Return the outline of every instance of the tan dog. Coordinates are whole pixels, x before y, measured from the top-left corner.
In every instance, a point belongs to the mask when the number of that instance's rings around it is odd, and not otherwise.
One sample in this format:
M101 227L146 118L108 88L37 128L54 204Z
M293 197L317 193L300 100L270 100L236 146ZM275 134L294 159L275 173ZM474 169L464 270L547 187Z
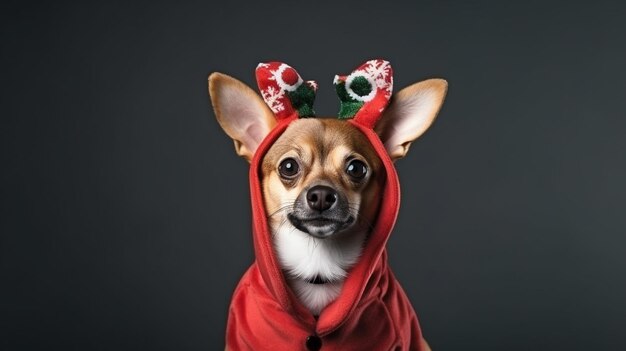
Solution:
M345 279L350 273L350 268L358 261L376 217L381 198L381 191L385 178L380 159L364 135L351 124L336 119L304 118L292 122L263 157L261 182L266 213L271 231L273 247L288 285L306 308L316 316L340 294ZM262 140L276 124L273 114L260 97L246 85L231 77L215 72L209 79L210 94L219 124L234 141L237 153L250 161ZM412 85L397 93L375 129L384 144L391 159L396 160L405 156L411 143L423 133L433 122L442 104L448 84L441 79L432 79ZM430 350L423 340L425 349Z
M331 119L301 119L293 123L270 149L263 161L263 191L276 251L290 286L305 305L316 315L338 295L349 268L357 261L378 207L380 189L385 177L378 177L381 163L371 146L359 131L342 121Z

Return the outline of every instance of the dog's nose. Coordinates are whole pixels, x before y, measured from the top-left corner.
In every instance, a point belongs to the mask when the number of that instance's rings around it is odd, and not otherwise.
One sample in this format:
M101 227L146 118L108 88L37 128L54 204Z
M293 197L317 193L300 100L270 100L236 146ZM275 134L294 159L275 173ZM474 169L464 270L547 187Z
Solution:
M307 202L310 208L321 212L327 210L333 206L337 199L337 194L335 190L327 186L318 185L313 187L308 190L306 196Z

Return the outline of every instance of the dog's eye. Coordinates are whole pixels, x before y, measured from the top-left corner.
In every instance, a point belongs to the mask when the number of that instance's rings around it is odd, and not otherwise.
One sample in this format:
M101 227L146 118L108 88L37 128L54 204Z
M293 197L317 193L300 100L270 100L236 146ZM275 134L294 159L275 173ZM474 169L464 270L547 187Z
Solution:
M282 161L281 162L279 166L279 173L283 178L290 179L294 178L299 172L299 166L296 160L292 158L287 158Z
M361 180L366 176L367 172L367 167L364 162L363 162L359 160L354 160L350 161L346 169L346 173L355 180Z

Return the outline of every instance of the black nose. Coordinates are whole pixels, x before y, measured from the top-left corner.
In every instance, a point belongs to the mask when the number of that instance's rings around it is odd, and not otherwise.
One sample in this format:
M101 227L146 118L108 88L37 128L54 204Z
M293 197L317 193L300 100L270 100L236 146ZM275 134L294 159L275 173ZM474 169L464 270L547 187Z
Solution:
M327 210L333 206L337 199L337 194L335 190L327 186L318 185L313 187L308 190L306 196L307 202L310 208L321 212Z

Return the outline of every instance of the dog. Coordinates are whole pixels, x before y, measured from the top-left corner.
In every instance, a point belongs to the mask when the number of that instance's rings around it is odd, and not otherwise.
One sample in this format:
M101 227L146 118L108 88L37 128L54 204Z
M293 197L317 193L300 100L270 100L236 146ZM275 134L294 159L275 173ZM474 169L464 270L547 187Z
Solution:
M440 79L430 79L411 85L391 97L392 78L389 62L382 60L370 60L349 75L335 77L335 85L342 104L339 118L312 118L312 105L317 84L311 81L305 82L292 67L282 63L260 64L256 71L262 98L242 82L221 73L213 73L209 78L210 97L219 124L234 141L236 152L253 164L250 175L253 200L253 218L256 212L261 219L255 218L255 252L257 261L242 280L234 295L228 322L227 350L259 349L289 350L296 349L279 330L292 318L298 331L305 329L299 345L309 350L324 349L390 349L431 350L422 336L410 303L396 311L390 306L383 311L391 320L386 342L357 345L347 341L351 338L338 331L361 302L374 297L384 300L381 290L394 290L390 299L397 299L403 303L408 300L395 281L387 267L384 245L391 229L379 231L380 222L395 222L398 198L395 172L390 164L406 155L412 142L425 132L437 116L447 91L447 81ZM252 294L252 300L274 299L269 308L254 313L237 311ZM361 334L369 328L364 326L361 315L346 334ZM255 343L261 333L268 335L279 331L275 341ZM360 301L339 301L343 292L357 297ZM273 327L250 327L251 321L278 325ZM274 321L267 318L274 309L282 309ZM259 283L253 293L242 291L255 282ZM336 319L325 329L318 326L328 319ZM368 289L374 280L381 291ZM372 279L380 269L382 278ZM353 273L362 277L350 280ZM362 273L358 266L369 267Z

